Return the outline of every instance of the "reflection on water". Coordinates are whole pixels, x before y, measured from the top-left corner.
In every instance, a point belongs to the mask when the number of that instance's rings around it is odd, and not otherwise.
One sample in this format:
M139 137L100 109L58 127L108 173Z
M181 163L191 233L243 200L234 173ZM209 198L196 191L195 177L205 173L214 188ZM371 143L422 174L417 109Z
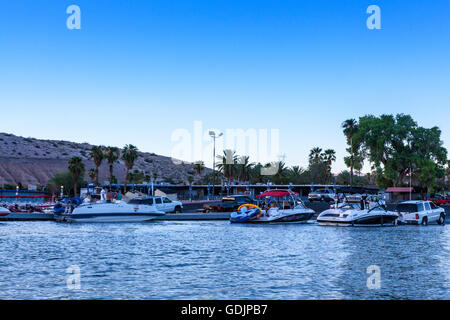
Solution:
M379 228L323 227L315 224L299 225L231 225L225 221L212 222L157 222L137 224L59 224L52 222L9 222L0 224L0 299L37 299L41 298L60 299L449 299L450 226L408 226ZM81 268L81 290L69 290L66 285L66 268L75 264ZM377 290L369 290L366 284L369 275L366 271L371 264L381 268L381 287Z

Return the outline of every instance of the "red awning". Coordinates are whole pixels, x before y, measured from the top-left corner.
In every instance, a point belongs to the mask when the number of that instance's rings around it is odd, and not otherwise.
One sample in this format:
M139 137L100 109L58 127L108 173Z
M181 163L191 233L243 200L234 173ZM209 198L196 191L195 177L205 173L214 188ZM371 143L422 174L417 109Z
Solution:
M283 197L291 195L297 195L298 193L292 191L282 190L269 190L255 197L258 197L256 198L265 197L270 197L268 196L275 197Z
M408 193L413 191L413 188L411 187L391 187L387 188L386 192L391 193Z

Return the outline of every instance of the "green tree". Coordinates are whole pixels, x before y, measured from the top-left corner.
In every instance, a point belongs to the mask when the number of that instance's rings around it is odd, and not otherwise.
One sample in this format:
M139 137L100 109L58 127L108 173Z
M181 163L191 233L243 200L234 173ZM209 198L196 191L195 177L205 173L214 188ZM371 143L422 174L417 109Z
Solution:
M288 170L288 174L289 182L291 182L294 184L302 184L303 182L302 176L303 178L305 171L305 170L299 166L293 166L289 169Z
M89 169L88 173L89 179L90 177L91 182L95 182L96 177L97 175L96 170L91 168L92 169Z
M237 157L237 162L235 166L236 168L236 174L238 181L249 181L250 179L250 173L254 165L254 164L250 162L250 160L249 156L239 156L241 157Z
M95 167L95 182L97 187L99 184L99 166L100 168L102 161L103 163L104 155L104 151L105 147L103 146L93 146L90 152L90 158L94 161Z
M85 170L85 166L83 162L82 158L75 156L77 157L72 157L69 161L68 169L72 176L72 178L74 185L73 193L75 198L77 196L78 186L79 179L84 175Z
M60 190L60 187L63 186L64 187L64 191L68 194L72 194L74 191L74 183L72 175L69 171L64 171L66 172L61 172L57 173L51 178L49 180L46 186L46 188L52 192L54 194L59 194ZM81 176L78 180L78 185L81 185L83 181Z
M201 174L204 170L205 169L204 162L202 161L196 161L195 163L194 161L193 167L196 172L198 176L198 181L202 180L201 179Z
M325 154L321 148L317 147L311 149L309 156L309 162L308 171L309 181L312 183L324 184L327 183L330 175L329 168L331 165L329 167L328 163L332 163L333 156L335 160L335 155L332 156L332 154L329 150L329 155L330 159L327 159Z
M342 123L343 132L347 138L347 142L350 146L349 151L348 149L346 150L350 152L350 156L348 160L344 159L346 165L350 167L350 185L353 186L353 173L355 165L355 153L359 148L354 142L355 140L353 139L355 135L358 131L359 126L358 122L354 119L348 119ZM361 162L358 162L358 167L361 163L361 167L362 169L362 165Z
M322 156L324 163L325 161L327 172L327 180L330 182L332 174L331 170L333 161L336 161L336 154L335 150L331 149L328 149L324 151Z
M443 147L443 143L440 138L441 131L437 126L429 129L418 126L411 116L402 114L395 115L382 115L378 117L369 115L359 118L359 129L353 138L365 149L378 185L383 188L395 186L405 185L405 176L412 167L413 181L417 181L419 187L430 190L435 187L436 180L443 177L445 164L447 160L447 150Z
M109 167L110 179L109 183L110 187L113 182L113 167L115 162L117 162L120 156L120 152L119 148L115 147L106 147L104 150L104 158L108 163Z
M124 161L126 169L126 172L124 184L124 193L128 192L127 191L127 184L129 177L129 172L133 167L135 163L139 156L137 147L133 146L135 145L128 144L123 148L122 155L122 160Z
M232 182L236 168L235 168L237 157L234 151L228 149L223 151L223 155L222 156L218 155L217 157L220 162L216 164L216 166L219 172L223 174L223 175L228 181L230 185Z

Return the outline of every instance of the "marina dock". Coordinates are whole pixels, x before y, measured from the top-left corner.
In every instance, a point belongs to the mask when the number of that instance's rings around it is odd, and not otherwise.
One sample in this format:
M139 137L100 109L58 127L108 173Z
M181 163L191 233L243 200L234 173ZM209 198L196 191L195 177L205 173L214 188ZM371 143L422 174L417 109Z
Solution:
M15 213L10 213L9 215L2 217L0 217L0 221L50 221L54 220L53 215L54 214L34 213L19 213L13 212Z

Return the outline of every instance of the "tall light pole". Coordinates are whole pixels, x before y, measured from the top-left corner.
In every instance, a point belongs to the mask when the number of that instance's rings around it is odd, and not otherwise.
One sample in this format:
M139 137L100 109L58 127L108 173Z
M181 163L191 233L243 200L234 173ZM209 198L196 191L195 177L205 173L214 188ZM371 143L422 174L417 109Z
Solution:
M209 131L209 135L213 138L213 190L212 195L213 193L213 200L215 196L215 140L223 135L223 133L221 133L217 135L216 134L214 131Z

